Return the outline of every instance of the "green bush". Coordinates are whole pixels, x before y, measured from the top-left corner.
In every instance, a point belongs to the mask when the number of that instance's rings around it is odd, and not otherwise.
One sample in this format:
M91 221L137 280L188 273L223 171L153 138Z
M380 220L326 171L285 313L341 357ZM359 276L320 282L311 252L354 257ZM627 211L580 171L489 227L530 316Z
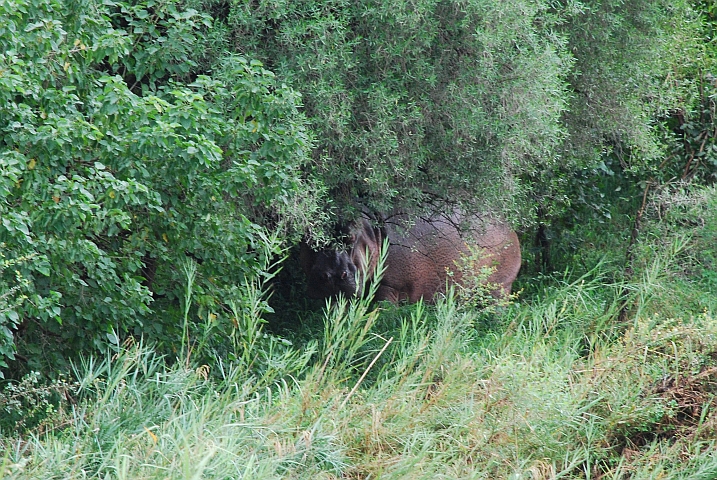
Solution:
M219 310L221 295L261 274L266 257L281 253L278 241L264 249L267 228L288 233L300 229L315 210L315 202L301 179L300 168L307 160L311 141L299 109L301 97L257 62L228 56L213 77L199 74L187 53L199 47L201 27L209 24L209 18L192 10L182 10L177 2L116 2L40 0L0 1L0 140L0 240L5 258L33 258L17 267L27 282L26 301L12 309L17 316L3 322L1 327L11 329L21 322L23 335L18 344L29 368L36 368L40 358L54 366L61 365L66 354L98 348L127 334L148 335L174 345L181 330L172 315L155 316L154 311L176 311L182 292L182 272L176 267L188 256L200 262L196 291L204 309ZM0 285L8 285L15 272L5 271Z
M646 207L644 237L638 245L639 258L636 266L638 274L647 275L650 271L650 264L645 260L657 256L659 252L674 252L674 257L665 268L662 290L656 299L656 310L676 316L690 312L694 315L717 311L717 300L712 292L717 291L717 195L716 187L703 187L678 182L656 189Z
M27 373L19 382L7 382L0 393L0 409L3 413L0 423L0 431L4 434L23 434L29 432L45 432L62 427L65 422L69 422L72 414L72 406L70 401L77 392L79 384L70 380L65 376L49 381L38 371Z

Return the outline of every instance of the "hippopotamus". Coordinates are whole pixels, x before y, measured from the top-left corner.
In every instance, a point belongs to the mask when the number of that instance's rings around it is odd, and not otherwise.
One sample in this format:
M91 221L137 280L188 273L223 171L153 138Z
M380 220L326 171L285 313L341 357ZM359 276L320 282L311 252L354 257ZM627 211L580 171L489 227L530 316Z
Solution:
M445 293L447 283L462 283L463 272L459 266L478 249L481 258L469 265L478 273L483 267L495 268L485 281L497 287L492 293L496 297L509 295L521 263L520 245L516 233L505 223L492 218L467 218L454 214L420 218L411 224L406 215L394 215L386 219L382 226L375 225L370 219L363 217L356 221L349 230L347 249L341 250L327 249L315 252L302 242L300 260L308 280L308 295L313 298L324 298L342 293L347 296L360 295L363 282L372 280L384 238L388 238L389 244L385 272L377 289L376 300L386 300L396 303L407 301L413 303L423 300L432 304L437 294ZM463 230L466 223L470 228Z

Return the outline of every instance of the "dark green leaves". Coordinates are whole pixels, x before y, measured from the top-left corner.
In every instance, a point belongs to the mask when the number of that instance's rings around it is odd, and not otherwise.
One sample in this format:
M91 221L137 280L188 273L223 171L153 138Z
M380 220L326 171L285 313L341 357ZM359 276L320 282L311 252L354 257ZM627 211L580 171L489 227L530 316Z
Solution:
M109 331L121 335L163 332L158 339L170 347L175 340L171 314L157 321L150 308L167 312L180 294L181 273L175 267L188 256L202 261L197 282L206 310L220 311L223 293L261 273L267 254L261 244L265 227L286 228L301 221L288 215L303 187L299 169L306 161L310 144L302 116L296 111L301 98L259 63L231 57L217 79L189 73L194 64L186 58L201 39L199 28L209 26L208 17L191 10L180 10L175 2L125 2L5 0L0 1L0 17L9 19L1 27L0 83L0 239L6 259L19 259L19 278L11 268L0 271L0 295L10 292L0 326L4 333L0 361L13 353L12 329L24 323L21 348L34 363L37 344L54 343L55 360L105 344ZM281 245L274 241L268 254L278 254ZM152 322L167 322L160 328L148 328Z

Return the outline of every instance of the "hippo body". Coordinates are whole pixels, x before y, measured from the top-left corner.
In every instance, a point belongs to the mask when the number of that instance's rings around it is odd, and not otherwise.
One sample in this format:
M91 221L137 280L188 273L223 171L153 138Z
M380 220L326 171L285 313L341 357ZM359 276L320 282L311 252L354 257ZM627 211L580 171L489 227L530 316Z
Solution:
M377 294L378 300L389 300L395 303L406 300L412 303L422 298L430 302L437 293L445 293L447 281L451 271L450 282L462 283L461 266L465 264L465 258L471 256L470 246L480 248L480 260L473 265L478 273L482 267L495 267L495 271L488 277L487 282L498 285L500 291L493 293L497 295L508 295L520 268L520 249L517 234L506 224L492 220L472 222L464 232L460 217L435 216L427 220L418 219L410 228L403 227L404 217L391 218L385 225L390 243L386 270Z
M478 271L483 267L496 267L486 281L499 287L493 294L499 296L509 294L520 267L520 248L517 236L509 226L496 220L480 220L476 218L467 223L460 215L444 216L435 216L410 223L405 215L394 215L386 219L383 228L375 227L368 219L363 218L355 223L350 234L351 244L349 250L338 252L327 250L315 253L302 243L302 265L307 275L309 286L308 291L309 297L320 298L336 295L339 291L349 296L361 293L354 280L352 272L359 271L359 279L365 277L370 280L376 265L380 248L385 237L389 238L389 249L386 262L386 270L377 290L376 299L397 303L402 301L417 302L422 298L429 303L434 301L435 294L445 293L447 281L461 283L462 279L461 265L465 264L465 258L471 255L471 247L479 249L480 259L472 265Z

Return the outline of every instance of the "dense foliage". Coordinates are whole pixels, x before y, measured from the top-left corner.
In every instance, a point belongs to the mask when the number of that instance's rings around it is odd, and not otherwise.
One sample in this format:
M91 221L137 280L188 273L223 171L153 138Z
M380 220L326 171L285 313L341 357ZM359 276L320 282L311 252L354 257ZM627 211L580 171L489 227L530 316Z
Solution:
M425 478L612 478L617 479L714 478L717 471L717 411L714 407L717 381L717 299L713 296L717 233L717 190L703 189L690 195L665 195L668 207L662 219L648 214L652 241L642 243L638 258L642 275L629 284L609 282L610 268L603 263L583 277L544 279L530 303L511 305L492 327L477 329L482 313L448 298L431 310L419 305L400 311L374 308L368 299L348 303L343 299L325 312L325 330L317 332L312 346L289 356L258 342L246 351L245 362L215 363L220 375L209 375L208 367L192 368L178 362L170 367L146 345L130 343L96 359L82 361L76 370L77 381L38 386L33 376L0 392L0 407L11 414L0 417L0 428L17 432L0 437L0 477L19 479L92 477L126 479L250 478L254 479ZM630 318L625 324L614 321L625 299L630 303ZM712 289L699 278L703 266L712 270ZM261 324L245 327L245 336L262 337ZM282 367L256 372L255 363ZM700 229L685 228L685 222L703 222ZM627 286L629 295L618 295Z
M280 6L271 1L226 4L209 0L194 2L216 14L215 48L234 48L251 57L258 58L305 93L305 110L318 139L309 173L323 179L336 209L344 216L357 201L381 212L400 206L413 211L459 202L472 211L505 202L504 210L530 211L520 176L552 169L566 129L559 123L568 99L565 80L572 64L565 37L555 30L563 19L563 12L553 12L549 2L535 1L502 2L493 0L446 2L427 1L411 2L379 1L366 4L360 2L303 0Z
M279 5L268 0L231 5L221 1L197 0L190 3L213 13L216 22L210 45L217 50L232 49L261 60L301 89L306 99L306 113L318 138L310 171L325 182L335 207L343 217L357 201L381 212L400 206L411 211L459 202L471 212L490 208L517 216L523 225L556 220L570 205L597 207L602 215L610 209L595 188L601 175L620 175L625 170L642 177L658 166L664 153L666 135L655 128L657 119L690 103L693 57L698 50L700 21L688 3L643 0L628 3L609 0L574 2L471 0L438 2L433 0L358 3L305 0Z

